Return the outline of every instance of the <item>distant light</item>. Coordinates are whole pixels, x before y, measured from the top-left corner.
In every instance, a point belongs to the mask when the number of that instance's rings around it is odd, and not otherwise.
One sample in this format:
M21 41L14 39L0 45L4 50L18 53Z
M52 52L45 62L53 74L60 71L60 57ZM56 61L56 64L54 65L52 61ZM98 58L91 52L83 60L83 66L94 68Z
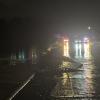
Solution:
M52 48L50 46L47 50L50 52Z
M78 40L76 40L75 43L78 43Z
M84 42L88 42L89 40L86 36L84 39Z
M89 26L88 29L89 30L92 28Z
M84 43L84 58L89 58L90 56L90 47L89 43L85 44L87 43Z
M78 58L78 44L76 42L75 46L75 57ZM75 41L77 42L79 41Z
M70 57L69 56L69 40L68 39L64 39L64 56Z
M83 41L79 40L75 40L75 43L81 43Z
M70 40L64 39L64 41L68 42Z

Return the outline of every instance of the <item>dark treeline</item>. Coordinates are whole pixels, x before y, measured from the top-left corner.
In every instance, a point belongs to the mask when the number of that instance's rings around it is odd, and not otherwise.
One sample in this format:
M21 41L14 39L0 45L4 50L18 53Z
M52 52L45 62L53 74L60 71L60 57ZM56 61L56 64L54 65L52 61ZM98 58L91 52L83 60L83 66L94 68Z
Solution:
M31 47L33 46L34 48L34 46L38 48L45 48L50 42L54 42L52 41L53 39L53 35L49 30L48 32L47 25L43 24L40 20L36 21L30 18L16 18L16 17L11 19L7 19L1 18L0 21L0 55L3 56L1 55L6 55L12 52L16 52L21 49L25 49L27 50Z

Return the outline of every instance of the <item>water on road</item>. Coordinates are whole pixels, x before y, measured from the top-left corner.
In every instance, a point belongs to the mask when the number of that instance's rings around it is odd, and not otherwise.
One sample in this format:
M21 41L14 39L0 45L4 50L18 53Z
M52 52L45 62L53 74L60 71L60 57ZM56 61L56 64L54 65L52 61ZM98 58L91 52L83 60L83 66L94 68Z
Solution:
M91 46L87 43L83 43L85 44L76 44L75 47L75 52L74 56L75 60L83 64L83 65L80 69L80 71L70 72L63 72L58 75L55 75L55 80L56 78L57 83L55 87L52 91L51 96L58 98L69 97L87 97L100 96L100 90L97 88L99 88L100 80L100 72L99 74L100 69L100 65L99 60L100 56L98 56L98 52L100 49L99 47L95 47L95 51L92 46L92 48L89 47ZM66 68L64 67L69 67L71 66L76 67L76 66L69 62L62 62L62 65L59 67ZM68 51L64 51L64 54L68 53ZM82 48L83 45L84 48ZM83 50L84 49L84 52Z

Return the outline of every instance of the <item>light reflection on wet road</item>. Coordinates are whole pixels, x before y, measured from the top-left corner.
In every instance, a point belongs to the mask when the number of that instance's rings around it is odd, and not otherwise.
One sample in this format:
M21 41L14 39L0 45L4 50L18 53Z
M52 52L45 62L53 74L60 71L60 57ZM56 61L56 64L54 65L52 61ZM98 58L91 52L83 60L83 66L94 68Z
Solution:
M57 84L53 90L51 94L51 96L58 97L65 97L82 96L86 97L86 96L90 97L94 95L95 93L94 84L95 84L93 80L93 79L95 76L95 74L93 73L95 69L94 61L91 53L91 48L89 42L82 43L78 42L80 43L75 44L75 60L80 62L84 65L80 68L81 70L82 71L70 72L61 72L63 73L59 76L56 75L55 78L57 80ZM61 66L59 67L65 68L66 66L68 67L72 66L75 67L72 63L68 62L63 62ZM64 52L64 54L67 54L68 53L68 51L65 51ZM83 46L83 51L82 49ZM68 54L68 56L69 55L71 54ZM67 50L66 48L65 50ZM67 53L66 53L65 52L67 52Z
M89 60L89 64L84 64L82 68L80 68L84 71L74 72L69 72L71 73L67 72L69 73L66 72L65 74L65 72L60 75L62 76L55 76L56 80L57 80L57 84L51 94L51 95L56 97L65 96L69 96L67 97L72 96L72 97L75 96L93 96L91 95L95 93L93 86L93 76L92 72L94 65L93 67L92 62L91 64Z

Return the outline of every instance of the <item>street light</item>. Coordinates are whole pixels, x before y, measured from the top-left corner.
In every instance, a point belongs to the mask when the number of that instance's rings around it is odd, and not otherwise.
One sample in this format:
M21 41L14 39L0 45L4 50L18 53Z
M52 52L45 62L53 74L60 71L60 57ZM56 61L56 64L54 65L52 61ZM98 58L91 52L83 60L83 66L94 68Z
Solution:
M91 30L91 27L89 25L88 30Z

